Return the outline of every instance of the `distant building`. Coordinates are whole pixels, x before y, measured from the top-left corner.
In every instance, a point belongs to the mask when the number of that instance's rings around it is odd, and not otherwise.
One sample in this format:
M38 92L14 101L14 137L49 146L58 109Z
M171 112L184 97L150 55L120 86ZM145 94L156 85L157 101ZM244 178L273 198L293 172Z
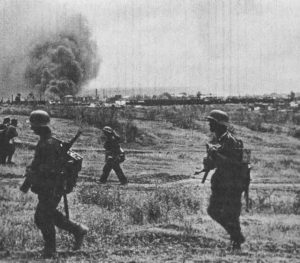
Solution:
M126 100L116 100L115 103L116 105L121 106L125 106L126 104Z
M277 109L273 107L274 106L269 105L267 109L269 111L275 111Z
M291 101L290 103L290 107L293 108L298 108L299 107L299 103L295 101Z
M187 93L183 92L182 93L172 94L171 93L172 98L178 99L179 98L184 99L182 98L187 98L188 97Z
M74 103L74 96L70 95L67 95L63 97L63 102L66 104L70 104Z

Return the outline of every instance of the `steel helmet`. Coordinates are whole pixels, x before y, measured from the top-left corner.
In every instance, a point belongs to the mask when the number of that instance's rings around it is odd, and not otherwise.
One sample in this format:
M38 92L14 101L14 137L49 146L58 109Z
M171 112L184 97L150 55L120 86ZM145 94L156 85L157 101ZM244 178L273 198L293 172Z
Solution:
M214 120L216 122L221 125L228 126L229 124L229 117L227 113L223 111L219 110L212 110L209 115L205 118L209 121L210 120Z
M32 126L41 127L46 126L48 125L50 121L50 117L48 113L46 111L40 110L36 110L32 112L31 112L29 120L31 125Z
M111 127L107 126L106 126L101 130L104 132L109 134L113 134L113 129Z
M9 117L5 117L3 121L3 124L9 124L11 120Z

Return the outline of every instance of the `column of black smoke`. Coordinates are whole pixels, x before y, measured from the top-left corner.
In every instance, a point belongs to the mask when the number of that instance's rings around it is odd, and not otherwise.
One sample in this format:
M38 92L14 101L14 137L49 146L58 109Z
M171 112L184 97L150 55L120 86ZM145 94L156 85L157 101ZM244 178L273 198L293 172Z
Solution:
M91 35L88 28L86 20L80 15L76 15L69 19L65 24L64 28L53 34L41 43L36 44L31 51L29 55L29 62L25 71L25 78L37 93L44 94L46 98L61 98L66 95L76 95L82 86L91 79L96 77L100 66L100 60L97 51L97 46L95 42L91 40Z

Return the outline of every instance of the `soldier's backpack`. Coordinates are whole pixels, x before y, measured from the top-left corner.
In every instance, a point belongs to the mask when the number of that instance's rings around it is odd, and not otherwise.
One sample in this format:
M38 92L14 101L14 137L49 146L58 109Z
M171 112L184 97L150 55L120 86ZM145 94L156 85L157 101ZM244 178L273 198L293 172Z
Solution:
M74 139L69 143L64 142L53 137L56 140L58 140L61 148L60 153L60 164L60 177L58 181L60 183L62 182L63 186L63 190L65 194L67 194L73 191L73 189L76 185L78 178L79 172L81 171L83 158L82 156L70 149L76 139Z
M118 162L121 163L125 161L125 154L124 150L120 147L120 153L118 155Z
M63 168L63 170L62 174L64 178L64 192L67 194L73 191L73 189L76 185L78 178L79 172L81 171L83 158L82 157L82 156L75 152L71 150L70 149L67 153L67 160Z
M0 163L5 163L5 157L7 153L8 148L7 145L8 147L7 132L7 127L3 127L5 128L0 129Z

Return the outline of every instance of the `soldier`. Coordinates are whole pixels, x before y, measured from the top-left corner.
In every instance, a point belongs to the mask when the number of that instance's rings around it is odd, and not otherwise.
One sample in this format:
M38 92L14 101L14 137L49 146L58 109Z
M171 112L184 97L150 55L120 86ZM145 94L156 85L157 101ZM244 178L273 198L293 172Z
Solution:
M10 125L10 121L11 121L9 117L4 118L2 125L1 123L0 126L0 164L5 164L6 162L7 150L8 146L8 142L6 134L7 132L8 126Z
M120 166L120 162L121 164L125 159L125 155L119 144L120 140L120 136L110 127L106 125L103 129L103 132L107 139L105 143L104 142L105 154L105 164L103 168L103 172L99 182L103 184L106 183L108 177L111 170L113 169L118 177L121 184L124 185L128 183L128 181L123 172Z
M48 125L50 118L47 112L40 110L35 110L30 115L30 120L31 128L35 134L39 135L40 139L36 147L34 158L30 166L27 167L27 175L34 175L35 179L32 182L31 190L38 195L38 203L35 215L35 222L38 228L41 230L45 244L44 245L44 252L43 254L45 258L50 258L55 256L56 249L55 232L55 226L65 230L73 234L75 239L74 250L79 250L82 244L84 236L87 234L88 228L84 226L71 221L65 217L62 213L57 210L57 207L61 199L63 192L63 186L57 184L57 177L60 171L60 167L57 167L60 156L60 149L59 141L51 137L51 130ZM22 191L26 192L26 188L25 190L21 188Z
M220 110L212 110L207 118L208 122L209 120L210 131L215 134L218 144L209 148L208 153L208 158L204 158L204 166L209 170L216 168L216 169L211 179L211 189L212 191L208 208L208 214L226 230L230 236L233 250L241 249L241 244L246 241L241 232L240 222L239 219L241 211L241 196L243 191L242 182L240 181L242 171L240 165L241 161L240 146L241 141L236 139L228 130L229 120L228 114Z
M6 132L6 134L7 148L5 154L5 160L7 164L13 164L12 159L12 157L15 151L15 143L14 138L18 136L17 130L16 130L18 122L17 119L13 119L11 120L11 124L8 128Z
M9 117L5 117L3 120L3 122L4 123L0 124L0 128L1 130L4 129L9 126L10 122L11 121Z

